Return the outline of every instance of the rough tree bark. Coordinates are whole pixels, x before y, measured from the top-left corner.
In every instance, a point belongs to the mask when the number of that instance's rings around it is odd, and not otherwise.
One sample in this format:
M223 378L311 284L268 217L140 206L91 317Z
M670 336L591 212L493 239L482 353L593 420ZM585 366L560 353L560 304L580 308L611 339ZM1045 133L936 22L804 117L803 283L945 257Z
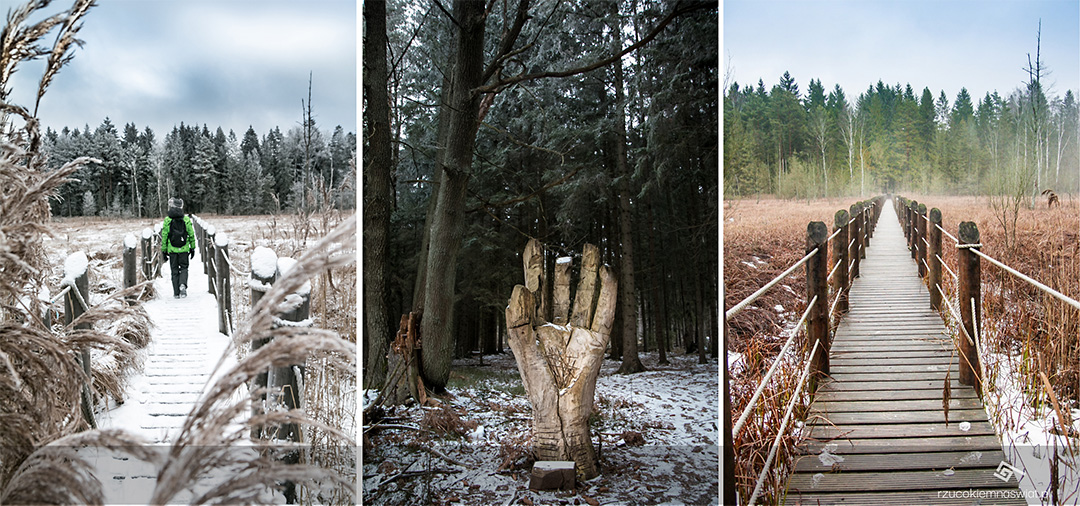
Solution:
M542 247L534 238L527 245L523 259L526 285L516 285L506 311L509 344L515 356L528 398L533 408L533 442L537 460L574 460L579 478L590 479L599 474L599 467L592 443L588 420L594 401L595 386L613 323L618 283L611 268L606 265L599 267L599 250L589 243L584 246L580 279L567 326L548 323L537 315L538 300L533 295L542 291L541 276L543 265ZM554 291L556 312L561 311L554 319L565 318L570 307L569 290ZM570 258L561 258L556 265L567 267L555 271L555 286L568 279Z
M370 140L365 153L369 157L365 164L364 219L363 245L364 253L363 271L364 277L364 317L367 358L364 384L369 388L379 388L385 379L388 343L391 337L389 315L386 303L389 283L389 248L390 206L392 191L390 182L391 162L390 115L387 82L387 48L385 2L366 2L364 6L365 30L365 68L364 91L367 96L367 112Z
M616 100L616 166L618 173L619 214L620 256L620 299L622 315L622 363L618 371L621 375L643 372L645 368L639 359L637 337L638 312L634 278L633 245L633 230L630 200L630 180L632 173L629 167L626 145L627 141L625 114L625 95L623 87L623 70L622 59L617 59L614 65ZM617 46L621 46L621 38L616 36Z

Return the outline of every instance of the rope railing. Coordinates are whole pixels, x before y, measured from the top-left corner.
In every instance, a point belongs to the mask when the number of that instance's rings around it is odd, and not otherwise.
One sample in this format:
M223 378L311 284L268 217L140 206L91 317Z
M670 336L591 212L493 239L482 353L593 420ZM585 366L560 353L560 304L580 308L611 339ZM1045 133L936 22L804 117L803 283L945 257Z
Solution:
M732 318L748 305L749 305L784 278L791 274L797 268L803 265L812 257L819 252L817 247L801 259L761 288L725 312L725 320Z
M942 267L945 268L955 281L958 282L960 277L951 269L940 255L935 255L941 263Z
M941 226L937 224L934 224L935 227L940 230L943 234L951 239L955 244L959 244L959 240L954 236L950 234Z
M837 305L839 301L844 290L845 289L841 288L836 291L836 295L833 302L830 307L829 314L830 315L834 314Z
M826 278L827 280L831 280L834 274L835 274L842 262L838 260L831 270L830 271Z
M769 381L778 369L783 357L789 349L818 298L815 296L808 305L802 316L796 326L791 330L791 334L766 374L762 379L750 400L733 428L732 433L733 437L738 435L756 404Z
M1067 296L1056 290L1012 268L982 252L978 249L973 248L971 251L995 265L1036 287L1054 297L1077 309L1080 309L1080 302L1072 298Z
M796 401L798 401L810 369L810 366L813 362L813 358L819 347L820 342L815 342L810 353L803 370L798 380L796 389L790 400L776 436L770 449L769 454L756 482L755 488L748 503L749 506L753 506L761 492L766 477L771 468L772 462L776 455L781 440L786 430L787 425L791 417Z

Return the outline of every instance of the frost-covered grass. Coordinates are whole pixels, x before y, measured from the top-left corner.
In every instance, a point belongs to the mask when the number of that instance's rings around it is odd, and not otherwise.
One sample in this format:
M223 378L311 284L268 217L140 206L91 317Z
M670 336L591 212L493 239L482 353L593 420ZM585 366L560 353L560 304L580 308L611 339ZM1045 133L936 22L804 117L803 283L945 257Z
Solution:
M482 367L476 358L455 361L443 406L436 408L401 407L379 422L394 428L365 430L363 491L365 504L508 504L570 504L597 501L590 504L716 504L718 497L717 363L698 365L696 355L669 354L670 365L658 365L656 352L644 353L641 358L650 371L631 375L615 375L620 362L605 360L596 388L595 413L591 422L594 444L598 444L602 475L570 492L538 492L529 490L531 412L510 350L501 354L484 356Z

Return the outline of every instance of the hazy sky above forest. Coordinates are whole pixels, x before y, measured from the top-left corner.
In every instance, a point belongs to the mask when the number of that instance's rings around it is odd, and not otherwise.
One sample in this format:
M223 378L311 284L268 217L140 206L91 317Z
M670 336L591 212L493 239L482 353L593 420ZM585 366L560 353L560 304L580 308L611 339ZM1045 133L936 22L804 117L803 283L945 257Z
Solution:
M1026 81L1027 54L1035 61L1037 30L1042 19L1041 59L1051 72L1042 82L1051 85L1050 94L1062 97L1068 88L1076 94L1080 81L1080 3L1075 0L1055 1L984 0L958 1L843 1L724 0L722 66L729 72L725 82L756 85L763 78L767 90L778 83L785 70L790 72L804 98L811 79L820 79L827 93L840 83L849 102L879 80L890 86L911 84L917 97L928 86L936 99L943 89L951 105L962 86L966 87L976 102L990 91L1006 96Z
M110 0L101 2L86 15L79 37L86 45L75 50L75 59L55 78L40 106L39 117L44 125L59 130L64 126L95 129L107 115L121 133L124 124L132 122L141 130L150 125L159 141L177 124L206 124L212 131L219 126L242 137L250 124L261 137L276 125L284 132L301 121L301 100L307 100L309 71L312 75L312 110L318 127L328 134L339 124L348 132L357 132L357 3L353 0L280 1L159 0ZM32 109L43 62L22 65L13 78L12 101ZM56 13L71 2L54 2L48 13ZM45 38L50 44L55 35Z

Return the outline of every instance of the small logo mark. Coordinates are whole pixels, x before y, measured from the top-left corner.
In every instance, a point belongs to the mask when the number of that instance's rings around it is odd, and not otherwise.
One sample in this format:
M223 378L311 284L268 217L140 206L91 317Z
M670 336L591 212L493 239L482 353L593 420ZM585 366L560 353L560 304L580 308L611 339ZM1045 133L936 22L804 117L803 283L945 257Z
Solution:
M1009 464L1004 461L1001 461L998 466L994 475L996 477L1002 481L1006 482L1015 475L1017 476L1017 482L1019 482L1020 477L1024 475L1024 471Z

